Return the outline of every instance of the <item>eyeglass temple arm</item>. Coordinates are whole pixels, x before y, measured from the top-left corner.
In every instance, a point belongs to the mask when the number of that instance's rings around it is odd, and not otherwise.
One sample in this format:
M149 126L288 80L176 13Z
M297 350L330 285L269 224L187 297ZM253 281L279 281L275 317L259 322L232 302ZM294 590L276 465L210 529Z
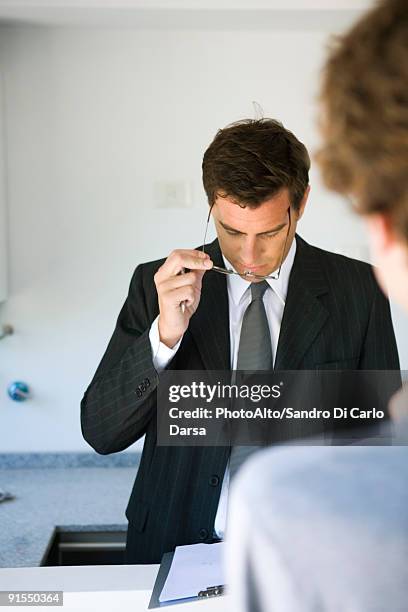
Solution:
M201 251L204 253L205 253L205 248L206 238L208 231L209 223L212 210L214 204L215 203L211 204L208 215L206 225L204 236L203 243Z

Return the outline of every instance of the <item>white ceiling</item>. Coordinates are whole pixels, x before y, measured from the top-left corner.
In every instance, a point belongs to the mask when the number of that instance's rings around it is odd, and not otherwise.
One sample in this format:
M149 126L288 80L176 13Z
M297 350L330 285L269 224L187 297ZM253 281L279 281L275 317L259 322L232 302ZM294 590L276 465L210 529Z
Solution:
M0 0L0 21L4 23L27 23L41 25L74 25L125 26L147 28L241 28L256 28L323 29L335 23L340 27L344 26L360 12L372 4L369 0Z

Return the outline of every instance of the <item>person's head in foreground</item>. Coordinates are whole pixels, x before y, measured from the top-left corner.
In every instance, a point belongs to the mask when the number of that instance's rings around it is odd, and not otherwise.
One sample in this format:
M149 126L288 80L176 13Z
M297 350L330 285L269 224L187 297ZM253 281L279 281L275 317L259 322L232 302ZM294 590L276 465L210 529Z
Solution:
M321 127L323 145L317 156L325 183L331 189L351 198L358 212L362 213L367 225L380 284L408 311L408 4L406 0L386 0L381 2L339 41L330 54L325 66L321 91Z

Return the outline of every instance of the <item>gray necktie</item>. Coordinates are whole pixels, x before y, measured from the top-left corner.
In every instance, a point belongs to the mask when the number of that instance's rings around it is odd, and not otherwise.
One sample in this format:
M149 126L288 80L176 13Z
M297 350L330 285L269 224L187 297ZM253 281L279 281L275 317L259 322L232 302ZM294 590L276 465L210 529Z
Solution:
M252 299L244 314L241 330L237 363L237 370L271 370L273 367L273 359L270 332L266 313L263 301L263 296L266 290L269 286L265 280L258 283L251 283L251 291ZM230 477L232 479L239 468L249 455L253 453L261 447L257 446L233 446L231 451L230 462Z

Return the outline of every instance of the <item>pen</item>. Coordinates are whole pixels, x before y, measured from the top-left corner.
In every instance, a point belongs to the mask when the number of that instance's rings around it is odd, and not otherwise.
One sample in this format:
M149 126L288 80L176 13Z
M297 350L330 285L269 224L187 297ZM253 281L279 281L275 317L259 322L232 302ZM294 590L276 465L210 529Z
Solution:
M180 304L181 311L184 315L186 306L186 301L182 301ZM185 269L183 267L179 273L179 274L183 274L185 273Z

